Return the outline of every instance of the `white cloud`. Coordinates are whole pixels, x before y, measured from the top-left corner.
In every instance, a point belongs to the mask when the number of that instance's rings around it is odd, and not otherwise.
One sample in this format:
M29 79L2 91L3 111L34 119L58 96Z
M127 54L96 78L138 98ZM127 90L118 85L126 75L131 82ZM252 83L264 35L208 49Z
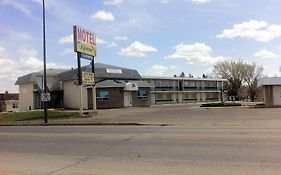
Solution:
M97 37L96 38L96 43L99 44L103 45L108 43L108 42L101 38Z
M43 62L42 60L35 57L37 55L37 51L33 49L28 50L26 49L19 49L18 53L20 54L20 59L13 59L9 57L7 52L5 48L4 47L0 47L0 64L2 68L0 70L0 80L1 84L0 88L0 92L3 92L7 90L11 92L16 92L18 91L17 86L13 85L19 76L22 76L29 73L39 71L43 69ZM70 66L67 66L59 65L55 63L47 63L47 68L70 68Z
M162 75L168 71L168 67L162 65L156 64L157 65L153 65L151 68L150 72L156 75Z
M206 3L212 1L210 0L190 0L195 3L200 4Z
M154 65L148 70L147 74L150 75L163 75L167 73L168 73L170 72L168 71L173 71L178 68L175 66L166 66L158 64L156 64ZM169 73L171 74L172 74L171 72Z
M138 57L142 57L146 56L146 53L149 52L155 52L159 51L155 48L151 46L141 43L137 41L134 42L126 48L122 48L118 54L122 56L127 56Z
M276 54L265 49L261 49L263 50L258 51L252 55L255 57L262 58L275 58L278 56Z
M234 26L230 29L226 29L220 34L215 37L220 38L233 39L239 37L241 38L252 39L262 42L267 42L272 40L281 36L281 25L271 24L271 25L264 21L261 21L252 20L238 24L232 25Z
M122 0L104 0L104 4L107 5L117 5L122 3L124 1Z
M95 20L111 21L114 21L115 19L115 18L111 12L109 12L101 10L102 11L98 11L89 18L94 21Z
M70 34L70 35L63 37L60 38L58 42L60 44L64 44L73 43L73 34Z
M129 39L128 38L127 36L116 36L115 35L114 40L118 41L123 40L125 41Z
M117 43L113 42L110 43L106 46L109 48L117 47L118 46Z
M188 64L213 64L219 61L225 60L224 59L224 57L220 56L214 57L216 56L211 56L212 48L203 43L193 43L195 44L191 45L180 44L175 47L175 53L172 54L166 57L169 59L182 59L186 60Z

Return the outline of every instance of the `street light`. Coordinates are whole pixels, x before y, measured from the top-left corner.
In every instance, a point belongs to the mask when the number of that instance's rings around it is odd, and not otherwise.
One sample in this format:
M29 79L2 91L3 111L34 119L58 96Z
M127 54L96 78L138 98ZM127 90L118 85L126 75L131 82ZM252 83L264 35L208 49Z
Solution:
M46 68L46 46L45 29L45 0L42 0L43 6L43 51L44 67L44 95L48 94L47 93L47 85ZM48 119L47 106L47 101L45 100L43 101L44 111L44 122L47 123L48 123Z

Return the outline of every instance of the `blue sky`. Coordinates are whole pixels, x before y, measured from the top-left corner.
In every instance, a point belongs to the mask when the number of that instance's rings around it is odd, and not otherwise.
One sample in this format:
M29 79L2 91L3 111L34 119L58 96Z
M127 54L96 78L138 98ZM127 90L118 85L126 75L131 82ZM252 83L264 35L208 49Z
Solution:
M264 74L268 76L281 76L279 71L281 54L281 0L275 0L176 0L46 0L47 68L64 68L77 67L76 55L73 51L72 34L74 25L78 25L94 32L97 37L97 53L96 62L137 69L141 75L173 76L182 72L199 76L210 71L214 63L223 60L236 60L240 59L250 62L254 62L264 66ZM42 70L42 7L41 0L0 0L0 92L7 90L14 92L19 91L14 84L17 77L32 72ZM87 60L82 63L87 64Z

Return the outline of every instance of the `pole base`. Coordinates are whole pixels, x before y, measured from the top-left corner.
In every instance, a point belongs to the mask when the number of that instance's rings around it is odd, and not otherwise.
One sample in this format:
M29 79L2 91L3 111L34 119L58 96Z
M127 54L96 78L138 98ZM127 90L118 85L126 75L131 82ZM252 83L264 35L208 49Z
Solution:
M89 117L93 117L98 115L98 111L96 110L90 110L83 112L83 113L81 117L85 117L85 118Z

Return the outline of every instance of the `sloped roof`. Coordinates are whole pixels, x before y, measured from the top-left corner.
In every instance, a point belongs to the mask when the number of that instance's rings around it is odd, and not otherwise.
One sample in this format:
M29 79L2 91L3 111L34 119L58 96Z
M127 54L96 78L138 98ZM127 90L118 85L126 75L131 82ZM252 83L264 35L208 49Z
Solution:
M141 79L141 77L137 71L133 69L131 69L115 66L105 64L97 63L95 65L95 76L96 78L109 79L114 79L133 80L137 80ZM62 81L73 80L77 78L78 69L77 68L61 73L59 76L59 80ZM92 67L91 65L87 65L87 66L80 67L82 71L90 72L92 71Z
M189 80L204 81L227 81L227 79L215 78L200 78L202 77L197 78L181 77L170 77L154 76L142 76L142 79L149 80Z
M149 87L153 86L149 83L141 80L139 81L131 81L137 84L139 88L140 87Z
M105 64L97 63L95 65L95 74L96 78L105 79L110 79L131 80L137 80L141 79L141 76L136 70L115 66ZM77 68L69 70L65 69L48 69L46 70L47 76L58 76L58 80L60 81L64 81L77 79L77 74L78 70ZM36 77L41 76L43 76L43 70L41 71L32 73L19 77L15 83L15 85L18 85L27 83L36 82ZM93 70L92 69L91 65L89 65L81 67L82 71L90 72Z
M41 76L43 76L44 73L43 70L41 71L32 73L19 77L15 83L15 85L18 85L27 83L36 82L36 77ZM46 72L47 76L57 76L61 73L66 71L68 69L55 69L49 68L51 69L46 69Z
M260 79L259 79L257 84L258 86L271 85L281 85L281 77L265 77Z
M132 81L116 80L107 80L100 82L96 83L96 87L99 88L115 87L119 87L124 88L127 83L130 82L136 83L138 86L139 87L150 87L152 86L148 83L144 81Z
M99 88L115 87L119 87L121 88L125 87L126 82L125 81L111 80L106 80L98 83L96 83L96 87Z

